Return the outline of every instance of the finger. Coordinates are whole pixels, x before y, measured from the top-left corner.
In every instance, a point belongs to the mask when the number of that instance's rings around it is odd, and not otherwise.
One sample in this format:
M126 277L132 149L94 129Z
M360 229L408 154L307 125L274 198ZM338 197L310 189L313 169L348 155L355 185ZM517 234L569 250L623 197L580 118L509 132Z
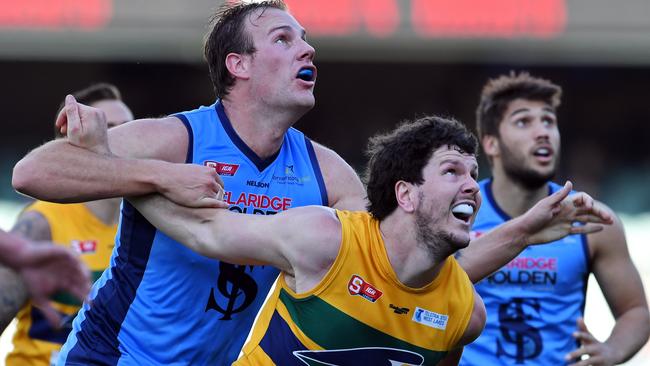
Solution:
M573 332L573 337L583 345L582 349L583 348L587 348L586 347L598 341L594 337L591 333L583 331Z
M577 226L573 226L569 229L570 234L590 234L602 231L604 228L604 226L595 224L589 224L585 225Z
M578 331L585 332L589 332L589 330L588 330L585 322L583 317L578 317L576 321L576 326L578 330Z
M215 170L212 170L212 171L214 174L214 178L216 182L219 186L223 188L224 187L224 183L222 179L219 174L217 174Z
M574 206L577 207L585 209L590 209L593 207L594 203L594 199L589 195L587 193L581 192L582 193L577 193L571 197L573 201Z
M68 132L75 133L80 133L82 127L80 118L79 114L78 105L75 99L72 95L67 95L65 99L65 108L67 123L67 128Z
M230 206L226 202L217 198L203 197L205 198L201 198L198 204L197 208L213 208L226 209Z
M568 180L563 187L559 190L548 197L550 201L551 205L556 205L562 201L568 196L572 189L572 183Z
M68 291L79 300L83 302L87 297L90 291L91 285L90 278L87 277L81 274L76 275L72 275L76 278L72 279L71 283L66 290Z
M587 366L596 365L595 361L590 357L583 360L582 360L578 362L567 365L569 366Z
M40 310L43 314L50 325L56 329L59 329L61 322L61 317L59 313L50 305L48 299L42 300L32 299L32 304Z
M582 357L589 354L587 350L584 346L582 346L565 355L565 360L568 362L572 361L576 361L577 363L575 364L579 364Z
M65 104L64 106L59 112L56 119L55 124L56 128L58 128L61 133L61 134L66 135L67 131L67 117Z
M596 223L600 224L609 225L613 224L613 217L604 210L597 211L591 210L577 210L574 216L574 221L585 223Z

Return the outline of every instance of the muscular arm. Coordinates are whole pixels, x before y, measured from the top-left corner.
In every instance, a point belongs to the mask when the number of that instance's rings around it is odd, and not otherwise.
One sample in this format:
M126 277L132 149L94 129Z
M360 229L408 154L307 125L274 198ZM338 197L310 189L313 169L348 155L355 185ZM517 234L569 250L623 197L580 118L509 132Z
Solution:
M8 267L0 266L0 307L0 332L5 329L18 312L28 298L28 292L24 282L18 273ZM51 235L49 225L44 217L37 212L30 211L21 214L10 232L32 240L40 241L51 240ZM6 248L2 251L9 254L16 251Z
M176 117L139 120L124 124L107 132L104 113L98 109L79 104L69 97L66 101L66 106L57 120L57 125L65 126L68 138L49 142L31 152L15 166L12 181L14 188L20 192L40 199L57 202L78 202L113 197L118 197L158 192L177 202L190 206L220 207L214 197L219 189L218 178L214 169L197 165L175 164L185 162L189 141L187 129Z
M129 199L137 209L155 226L171 237L203 255L236 264L269 264L292 275L299 271L304 271L303 275L318 272L319 264L330 258L333 260L338 252L341 235L340 223L333 210L319 206L299 207L270 216L237 214L225 209L191 209L177 205L159 195L149 195Z
M607 365L621 363L630 359L645 343L648 339L650 334L650 316L642 282L638 272L631 260L626 241L622 224L617 217L614 224L600 232L588 236L588 241L591 254L592 269L615 319L615 325L608 339L602 343L596 340L589 332L584 324L579 322L576 338L580 341L583 347L575 351L571 357L573 359L580 354L588 354L592 363Z
M153 192L157 190L158 178L163 178L169 167L161 161L147 159L165 160L171 162L184 162L188 141L186 128L175 117L159 120L144 120L134 121L108 131L108 141L111 153L99 153L72 144L66 139L51 141L29 153L15 166L12 181L14 188L22 193L46 200L60 202L75 202Z
M365 189L354 169L332 150L314 142L314 148L321 170L327 191L329 207L343 210L358 211L366 211L366 194Z

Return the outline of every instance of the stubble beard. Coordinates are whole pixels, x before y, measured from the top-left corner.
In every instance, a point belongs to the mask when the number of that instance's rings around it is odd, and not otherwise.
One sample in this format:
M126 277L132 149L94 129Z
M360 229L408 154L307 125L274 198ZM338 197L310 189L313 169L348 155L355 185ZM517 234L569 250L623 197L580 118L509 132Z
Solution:
M559 159L559 154L555 156L552 169L548 174L541 173L530 168L526 165L524 157L515 153L507 147L507 145L500 141L501 149L502 166L505 174L511 180L529 190L536 190L546 185L555 176Z
M415 226L417 245L423 249L434 263L442 262L446 258L456 252L456 251L469 245L469 238L466 240L459 238L452 233L441 230L432 229L433 225L431 215L425 213L418 208L415 212Z

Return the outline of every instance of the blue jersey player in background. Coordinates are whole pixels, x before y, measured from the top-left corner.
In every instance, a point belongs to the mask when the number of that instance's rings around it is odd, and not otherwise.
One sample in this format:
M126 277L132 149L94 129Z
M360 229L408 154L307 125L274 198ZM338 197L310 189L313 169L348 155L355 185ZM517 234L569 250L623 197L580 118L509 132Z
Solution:
M461 365L611 365L623 362L630 358L644 345L650 332L648 308L640 277L630 258L621 221L615 218L614 224L597 233L569 236L547 245L527 247L519 256L476 285L477 292L483 297L487 312L487 323L483 334L472 344L465 348ZM559 160L560 142L556 110L560 103L561 88L546 80L533 77L526 73L512 74L488 81L483 90L477 112L477 125L480 141L491 165L492 178L479 182L484 201L473 227L474 236L484 235L496 226L527 211L536 202L561 188L550 181L555 174ZM585 302L587 280L590 273L594 274L616 319L616 324L609 338L603 342L596 340L587 329L582 318ZM606 210L610 210L601 203L596 203Z

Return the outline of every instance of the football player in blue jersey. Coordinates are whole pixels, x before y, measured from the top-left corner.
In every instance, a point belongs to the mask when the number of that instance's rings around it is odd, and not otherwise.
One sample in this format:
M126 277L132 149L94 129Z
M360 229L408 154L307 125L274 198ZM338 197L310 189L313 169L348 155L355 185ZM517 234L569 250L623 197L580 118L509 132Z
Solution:
M630 258L622 224L616 217L613 224L598 232L585 235L572 235L547 245L527 247L517 258L475 286L487 305L488 319L484 333L471 345L466 348L461 364L466 365L610 365L621 363L632 357L647 341L650 331L648 307L640 277ZM481 144L490 164L492 177L479 183L484 200L473 228L475 235L481 235L503 222L521 216L539 200L558 190L559 186L551 182L556 172L560 154L560 134L556 111L560 103L561 88L549 81L523 73L512 73L489 81L483 89L477 112L477 128ZM593 337L582 320L587 280L590 273L594 274L617 322L609 337L603 343ZM611 212L604 204L596 201L595 205Z

